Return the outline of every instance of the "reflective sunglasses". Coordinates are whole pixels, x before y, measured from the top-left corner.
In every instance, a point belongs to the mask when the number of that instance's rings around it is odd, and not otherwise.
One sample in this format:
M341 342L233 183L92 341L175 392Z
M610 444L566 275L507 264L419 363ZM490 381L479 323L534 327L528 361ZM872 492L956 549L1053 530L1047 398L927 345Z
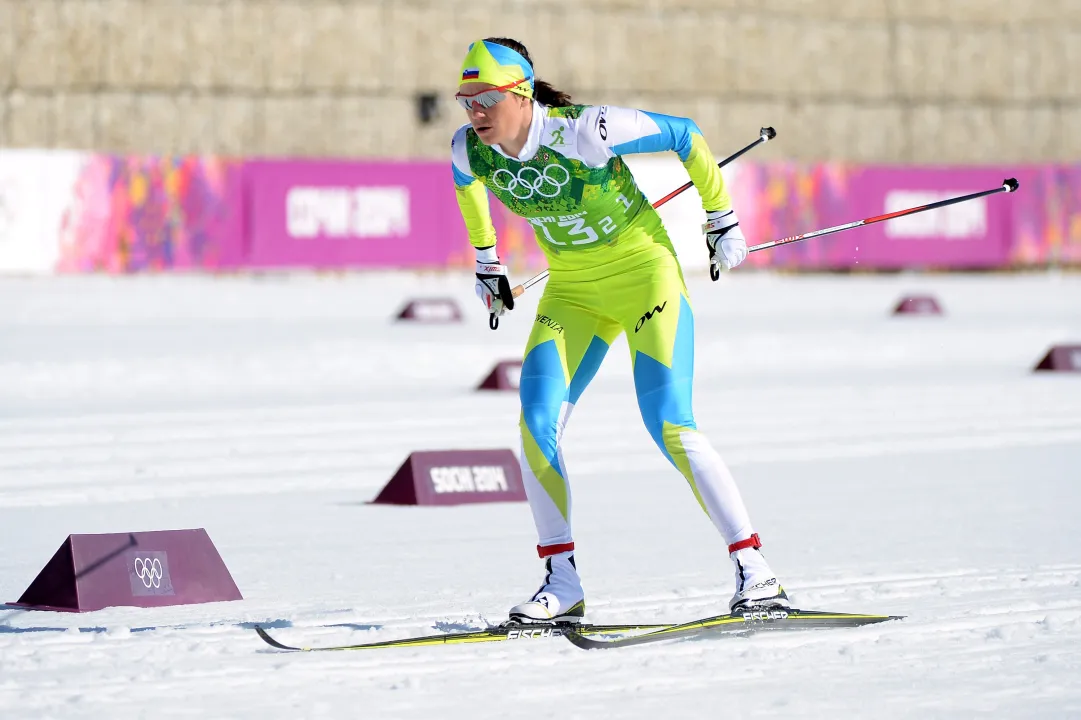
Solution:
M454 97L464 109L469 110L476 108L479 109L485 109L490 108L500 102L505 98L507 91L530 80L530 78L523 78L523 79L507 85L481 91L477 93L467 94L458 93Z

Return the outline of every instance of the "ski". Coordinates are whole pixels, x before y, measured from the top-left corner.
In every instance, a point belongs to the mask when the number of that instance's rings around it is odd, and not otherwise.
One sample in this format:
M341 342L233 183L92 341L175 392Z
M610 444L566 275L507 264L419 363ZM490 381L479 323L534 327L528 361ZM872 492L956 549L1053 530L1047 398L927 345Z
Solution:
M775 608L759 608L733 614L716 616L680 624L671 625L642 634L605 640L588 637L586 633L577 633L572 627L562 634L573 644L581 649L603 649L644 644L671 640L720 635L745 635L762 631L784 631L829 628L848 628L901 619L905 616L871 615Z
M511 640L561 637L572 627L576 634L583 637L608 634L620 634L635 631L653 631L669 627L669 624L646 624L576 625L569 623L541 624L508 623L476 631L444 633L418 637L351 645L306 647L286 645L273 638L263 627L256 625L255 630L259 637L269 645L281 651L300 652L362 650L492 642Z

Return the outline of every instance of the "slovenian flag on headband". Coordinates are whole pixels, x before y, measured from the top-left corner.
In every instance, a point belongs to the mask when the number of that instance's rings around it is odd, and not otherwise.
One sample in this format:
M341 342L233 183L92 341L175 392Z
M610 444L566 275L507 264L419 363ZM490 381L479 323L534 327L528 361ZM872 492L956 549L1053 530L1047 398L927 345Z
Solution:
M474 80L479 78L480 72L480 68L468 68L463 71L462 76L462 81L469 80Z

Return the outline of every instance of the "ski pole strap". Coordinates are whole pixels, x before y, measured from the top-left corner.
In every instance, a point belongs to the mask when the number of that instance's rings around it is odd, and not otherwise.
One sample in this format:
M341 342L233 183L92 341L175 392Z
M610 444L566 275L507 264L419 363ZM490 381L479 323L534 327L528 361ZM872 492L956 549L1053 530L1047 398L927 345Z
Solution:
M729 545L728 550L729 554L730 554L739 550L750 548L757 549L762 547L762 545L758 535L755 533L748 538Z
M546 558L557 554L574 550L574 542L566 543L544 546L537 545L538 554L540 558Z

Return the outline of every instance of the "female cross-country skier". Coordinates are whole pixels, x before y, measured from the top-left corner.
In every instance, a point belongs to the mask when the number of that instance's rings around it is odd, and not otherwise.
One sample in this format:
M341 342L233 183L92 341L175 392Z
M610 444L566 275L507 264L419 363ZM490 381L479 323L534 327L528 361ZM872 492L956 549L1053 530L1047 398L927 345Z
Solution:
M530 599L510 609L510 618L523 622L580 622L585 614L585 596L574 558L575 547L571 527L571 493L560 440L572 409L598 369L612 342L623 332L627 334L639 407L646 427L662 453L684 475L697 499L725 540L736 572L736 590L728 605L732 611L750 606L788 606L788 597L758 548L762 547L728 467L695 425L692 410L693 316L680 266L660 217L638 187L621 155L676 151L697 188L708 216L704 235L712 267L729 270L743 261L748 251L721 174L699 128L689 119L618 107L573 105L566 94L535 78L532 60L523 44L508 38L490 38L472 43L462 66L457 96L469 119L452 137L452 165L458 203L476 253L476 292L495 318L515 307L506 267L499 262L486 190L532 224L551 271L525 351L520 383L521 472L539 537L538 554L547 563L543 583Z

